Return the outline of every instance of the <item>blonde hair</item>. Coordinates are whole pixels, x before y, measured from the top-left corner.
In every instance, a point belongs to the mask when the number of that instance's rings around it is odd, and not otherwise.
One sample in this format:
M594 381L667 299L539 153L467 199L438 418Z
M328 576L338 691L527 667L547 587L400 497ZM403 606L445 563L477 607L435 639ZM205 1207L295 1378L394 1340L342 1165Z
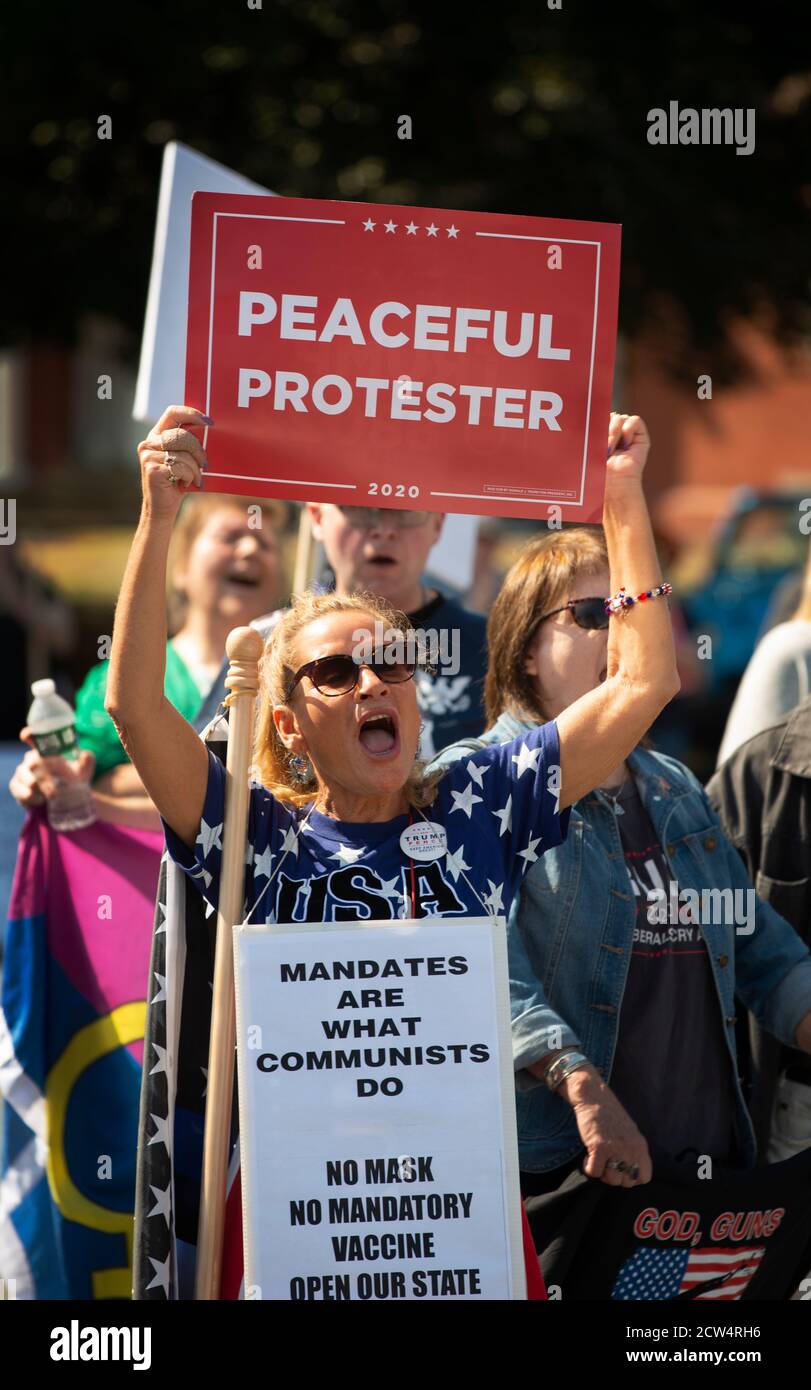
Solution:
M357 612L404 633L414 630L408 617L379 596L371 593L359 593L343 596L306 592L294 599L293 604L268 636L260 663L260 697L254 744L253 764L255 773L265 788L278 800L300 806L312 801L320 786L314 772L304 782L293 774L289 754L280 737L273 716L275 708L288 705L287 692L296 673L294 650L296 639L305 627L319 619L335 614ZM416 762L403 788L412 806L421 807L431 803L440 773L426 778L423 764Z
M602 528L585 526L559 532L551 532L529 542L507 574L488 619L488 668L485 686L486 716L488 727L505 711L526 714L543 719L537 691L524 665L527 649L542 616L550 610L566 602L572 582L580 575L596 574L608 567L607 546Z
M169 631L171 636L182 626L188 605L188 595L178 586L177 576L187 564L195 541L213 514L226 510L246 510L251 504L260 508L263 522L267 520L274 537L283 524L286 514L285 505L272 499L255 499L228 494L192 493L184 498L173 528L167 559L167 607Z

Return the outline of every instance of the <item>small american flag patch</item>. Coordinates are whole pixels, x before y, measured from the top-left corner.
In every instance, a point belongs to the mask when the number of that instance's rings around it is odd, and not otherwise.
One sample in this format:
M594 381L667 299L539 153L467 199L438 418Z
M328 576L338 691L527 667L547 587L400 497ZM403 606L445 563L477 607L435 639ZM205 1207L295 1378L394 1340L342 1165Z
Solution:
M739 1299L755 1273L763 1256L765 1247L741 1248L714 1246L691 1249L668 1249L640 1246L622 1265L610 1296L615 1300L668 1300L678 1298L733 1300ZM709 1286L699 1292L703 1284Z

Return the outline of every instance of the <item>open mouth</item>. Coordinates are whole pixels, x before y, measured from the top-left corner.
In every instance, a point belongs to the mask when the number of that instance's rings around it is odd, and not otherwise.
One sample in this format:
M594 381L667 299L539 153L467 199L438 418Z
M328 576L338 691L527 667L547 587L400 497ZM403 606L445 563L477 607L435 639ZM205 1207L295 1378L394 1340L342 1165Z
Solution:
M244 588L256 588L258 584L258 579L255 575L244 572L232 572L225 576L226 582Z
M392 557L385 555L375 555L368 558L366 563L376 567L389 567L396 565L397 561Z
M366 752L373 757L386 757L399 751L399 740L396 722L393 716L389 714L371 715L363 721L359 731L359 741Z

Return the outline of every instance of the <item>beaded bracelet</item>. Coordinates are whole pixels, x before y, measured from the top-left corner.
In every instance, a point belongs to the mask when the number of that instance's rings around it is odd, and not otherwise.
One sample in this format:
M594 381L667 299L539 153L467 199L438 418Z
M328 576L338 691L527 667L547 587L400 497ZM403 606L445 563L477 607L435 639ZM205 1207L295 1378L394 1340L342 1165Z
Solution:
M635 597L628 595L623 587L614 598L605 599L605 610L608 615L616 614L628 609L638 603L668 595L673 592L672 584L664 582L650 590L642 592Z

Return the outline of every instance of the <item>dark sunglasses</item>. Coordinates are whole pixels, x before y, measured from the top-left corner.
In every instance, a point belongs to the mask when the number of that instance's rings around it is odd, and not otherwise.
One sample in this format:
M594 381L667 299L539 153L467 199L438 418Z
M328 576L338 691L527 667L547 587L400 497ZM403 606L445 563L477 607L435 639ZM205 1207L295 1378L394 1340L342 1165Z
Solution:
M571 612L575 623L581 628L587 630L600 630L608 627L610 615L605 610L605 599L601 597L590 597L574 600L570 600L564 605L543 615L538 621L535 627L550 617L567 610Z
M322 695L333 697L348 693L357 686L362 668L367 666L383 683L402 683L412 678L417 668L417 661L362 661L348 654L332 654L306 663L296 673L289 687L285 698L289 700L302 678L306 676Z

